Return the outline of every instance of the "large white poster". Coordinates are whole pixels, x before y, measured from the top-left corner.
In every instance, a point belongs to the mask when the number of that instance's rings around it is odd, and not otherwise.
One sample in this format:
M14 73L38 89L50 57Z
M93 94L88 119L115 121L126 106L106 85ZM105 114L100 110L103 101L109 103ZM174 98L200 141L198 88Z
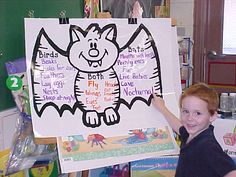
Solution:
M173 112L177 113L178 108L177 103L179 93L176 92L176 76L172 73L179 73L179 67L173 65L174 61L179 59L173 57L173 46L170 19L138 19L137 24L129 24L127 19L70 19L70 24L59 24L58 19L25 19L25 31L27 70L31 98L30 103L35 135L36 137L55 136L64 136L76 134L82 134L101 133L107 136L117 136L122 135L123 131L134 129L148 128L167 125L165 121L159 113L151 106L151 94L154 93L162 94L167 103L167 105Z

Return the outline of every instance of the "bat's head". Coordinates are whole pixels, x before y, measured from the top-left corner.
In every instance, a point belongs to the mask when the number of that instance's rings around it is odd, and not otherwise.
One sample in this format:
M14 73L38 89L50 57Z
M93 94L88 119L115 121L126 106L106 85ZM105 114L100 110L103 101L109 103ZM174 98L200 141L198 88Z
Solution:
M76 26L71 26L70 31L70 38L71 42L68 48L69 56L69 63L80 71L89 73L102 72L107 70L113 66L117 60L119 48L116 40L117 30L115 25L111 24L107 25L101 29L97 24L91 24L84 32L80 27Z

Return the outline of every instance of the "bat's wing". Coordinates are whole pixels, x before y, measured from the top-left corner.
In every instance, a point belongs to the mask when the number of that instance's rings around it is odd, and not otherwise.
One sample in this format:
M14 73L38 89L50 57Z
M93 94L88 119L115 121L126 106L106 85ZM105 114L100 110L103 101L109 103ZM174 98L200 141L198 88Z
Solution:
M122 47L118 58L115 66L114 67L118 76L120 84L120 98L121 96L120 103L124 103L127 107L131 108L133 104L136 100L140 100L144 102L148 105L152 104L151 103L152 93L161 94L162 92L161 70L159 58L158 51L156 44L151 34L147 28L142 24L141 24L134 33L131 37L129 41Z
M43 28L39 32L34 48L30 67L31 85L32 89L33 99L31 103L35 112L40 117L45 109L49 106L54 107L61 116L65 109L73 112L75 111L75 105L74 105L76 101L74 95L74 79L76 75L76 71L69 63L67 57L67 52L59 48L48 36Z

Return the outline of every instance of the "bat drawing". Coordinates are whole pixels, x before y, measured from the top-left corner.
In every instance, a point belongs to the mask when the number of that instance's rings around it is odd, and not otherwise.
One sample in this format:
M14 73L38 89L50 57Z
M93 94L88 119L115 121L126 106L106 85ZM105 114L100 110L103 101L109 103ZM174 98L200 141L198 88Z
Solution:
M117 40L118 30L116 24L108 24L102 27L95 23L91 23L85 30L79 26L70 25L69 32L69 41L67 48L63 49L57 45L47 34L43 27L40 31L35 43L30 71L33 97L33 108L40 118L45 109L50 106L56 109L59 115L62 116L64 111L68 109L73 115L78 108L82 113L82 121L85 126L95 128L100 126L103 122L108 126L114 125L119 123L121 119L119 109L122 104L131 110L134 103L139 100L150 106L153 93L162 94L161 71L159 57L157 47L152 35L144 25L141 23L124 45L121 48Z

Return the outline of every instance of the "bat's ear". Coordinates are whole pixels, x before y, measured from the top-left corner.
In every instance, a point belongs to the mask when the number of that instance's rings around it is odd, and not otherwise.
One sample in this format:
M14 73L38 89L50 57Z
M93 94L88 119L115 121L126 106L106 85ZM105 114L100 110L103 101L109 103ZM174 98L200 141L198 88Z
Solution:
M71 25L70 28L70 40L71 42L80 41L83 37L84 39L84 34L83 36L84 31L79 27L74 25Z
M105 38L106 39L111 40L111 41L116 39L117 33L117 29L115 25L116 24L108 24L110 25L106 25L103 29L103 31L101 37Z

